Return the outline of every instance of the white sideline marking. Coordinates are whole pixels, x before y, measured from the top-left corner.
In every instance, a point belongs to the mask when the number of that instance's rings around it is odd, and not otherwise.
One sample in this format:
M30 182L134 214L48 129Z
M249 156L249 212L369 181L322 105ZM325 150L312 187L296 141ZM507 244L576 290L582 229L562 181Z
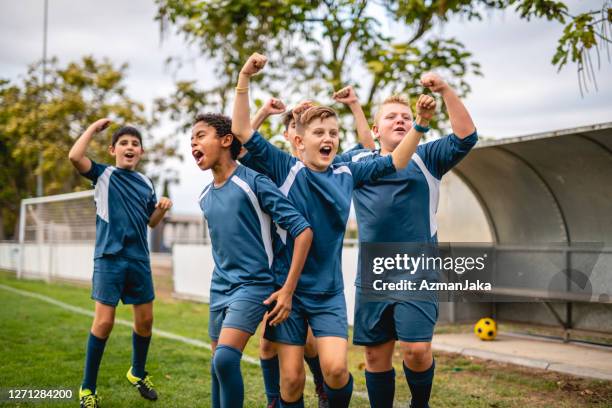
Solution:
M94 317L94 312L86 309L68 304L50 297L33 292L17 289L0 283L0 288L15 294L40 300L78 314ZM160 337L178 341L187 344L206 349L212 351L211 345L203 341L183 336L163 330L153 329L153 334ZM242 360L252 365L260 366L259 359L243 354ZM132 327L132 322L122 319L115 318L115 323L125 326ZM366 393L358 391L353 391L353 395L367 400L368 397ZM312 376L307 376L307 379L312 382Z
M94 312L83 308L71 305L47 296L32 292L22 290L1 284L0 283L0 288L19 295L36 299L52 304L66 310L79 314L94 317ZM212 350L211 344L199 340L179 335L166 331L153 328L153 334L160 337L175 340L187 344L211 350ZM259 360L243 354L243 360L250 364L259 365ZM124 326L132 327L133 323L123 319L116 318L114 322Z

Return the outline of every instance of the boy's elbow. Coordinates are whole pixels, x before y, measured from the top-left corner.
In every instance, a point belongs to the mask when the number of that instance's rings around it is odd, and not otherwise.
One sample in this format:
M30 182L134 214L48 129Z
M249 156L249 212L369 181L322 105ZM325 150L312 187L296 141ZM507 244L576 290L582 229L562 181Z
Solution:
M403 169L407 166L408 162L408 161L403 160L395 155L396 154L392 154L392 163L396 170L399 170Z
M247 136L246 137L247 132L246 128L232 126L231 131L232 129L232 132L241 143L243 143Z
M311 226L306 228L297 236L300 238L306 243L311 243L313 238L313 234Z

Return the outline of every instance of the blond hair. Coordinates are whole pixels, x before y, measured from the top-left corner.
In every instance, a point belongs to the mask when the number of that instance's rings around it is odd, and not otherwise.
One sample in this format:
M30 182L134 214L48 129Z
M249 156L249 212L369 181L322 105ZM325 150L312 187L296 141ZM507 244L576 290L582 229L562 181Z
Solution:
M331 108L324 106L314 106L309 108L305 111L301 113L296 121L296 133L304 136L304 131L307 126L312 122L317 119L323 120L329 118L337 118L337 113Z
M383 102L378 105L376 112L374 116L373 121L374 125L377 125L377 123L380 118L381 111L383 106L389 104L398 104L406 106L411 109L410 101L409 98L403 95L399 94L395 94L390 96L383 100Z

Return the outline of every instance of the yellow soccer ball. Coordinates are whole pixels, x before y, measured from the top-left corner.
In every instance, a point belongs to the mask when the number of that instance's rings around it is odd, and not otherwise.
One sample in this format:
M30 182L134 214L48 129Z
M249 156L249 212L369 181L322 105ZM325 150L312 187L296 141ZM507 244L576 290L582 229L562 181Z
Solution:
M497 334L497 327L496 323L493 319L489 318L483 318L478 321L474 327L474 332L481 340L486 341L494 340Z

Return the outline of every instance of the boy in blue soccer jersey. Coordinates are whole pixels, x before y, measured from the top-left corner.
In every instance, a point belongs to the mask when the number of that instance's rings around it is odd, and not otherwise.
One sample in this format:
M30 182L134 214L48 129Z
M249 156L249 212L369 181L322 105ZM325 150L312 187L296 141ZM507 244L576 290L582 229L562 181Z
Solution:
M249 119L249 107L248 88L250 77L260 71L266 63L266 57L253 53L240 72L233 114L233 132L281 190L312 225L314 234L312 246L294 296L293 308L289 317L283 324L266 327L266 337L277 343L281 369L281 406L303 407L304 370L303 363L303 348L308 323L311 327L316 340L327 393L331 407L348 407L352 393L352 378L347 368L347 346L348 328L341 270L341 252L344 234L349 212L351 191L364 182L388 175L406 166L415 150L422 133L413 128L410 133L392 154L366 163L354 163L332 164L338 148L338 121L334 111L326 107L296 107L293 111L296 122L295 142L300 160L279 150L253 131ZM430 116L436 106L433 98L422 95L417 104L418 111ZM290 249L293 245L292 239L281 232L281 237Z
M240 362L243 349L267 311L267 305L273 305L268 318L271 325L281 324L288 316L292 306L292 298L312 240L312 233L309 223L295 209L268 178L237 163L236 159L240 150L240 143L231 132L231 119L219 114L206 114L197 116L192 131L191 144L192 154L201 170L212 170L214 180L204 189L199 198L200 206L208 222L215 265L211 286L209 332L212 342L214 356L211 366L213 408L242 407L244 396L244 387L240 369ZM292 259L288 270L284 270L284 280L275 292L275 274L282 266L273 266L275 250L273 239L274 230L272 221L285 231L295 242Z
M280 396L280 372L278 354L274 343L266 339L262 332L259 345L260 364L262 371L268 408L277 407ZM288 142L293 156L298 155L294 144L295 132L295 124L291 110L285 112L286 108L284 103L276 98L271 98L258 110L251 120L252 129L256 130L272 115L283 114L284 138ZM312 372L319 408L327 408L329 404L323 386L323 377L315 341L311 328L308 326L306 342L304 349L304 359ZM239 158L240 162L249 167L256 170L263 170L245 149L243 153ZM266 325L266 318L261 322Z
M149 259L147 236L147 225L153 228L158 224L172 205L170 199L162 198L157 202L152 182L149 178L135 170L144 152L141 135L137 129L127 126L122 127L113 134L109 152L115 159L115 166L98 164L86 157L86 150L94 135L104 130L110 123L110 119L100 119L91 125L79 138L69 152L69 158L76 169L85 177L91 180L95 186L96 218L96 243L94 257L94 269L92 281L92 297L96 302L94 319L88 340L84 376L80 391L80 407L98 407L96 381L106 341L113 327L116 307L120 299L125 304L132 304L134 313L132 365L126 375L129 382L136 387L144 398L155 401L158 397L145 367L152 332L154 291Z
M268 403L268 407L274 407L280 396L280 377L277 351L273 342L266 340L262 333L259 350L260 356L260 361ZM284 114L282 119L284 128L283 135L290 146L291 154L295 157L299 157L295 141L296 124L291 110L285 112L286 108L284 103L276 98L271 98L260 108L251 120L252 130L257 130L270 115ZM334 93L332 97L335 101L345 104L351 111L355 119L357 133L361 149L365 146L371 149L375 147L371 132L364 113L352 86L347 86ZM323 376L320 365L316 343L311 329L308 325L306 342L304 348L304 359L307 363L312 373L318 400L318 408L325 408L329 406L328 399L323 387ZM239 160L248 167L259 169L257 161L252 159L251 155L246 152ZM339 155L335 157L334 162L339 162L343 161L344 156Z
M408 166L395 174L381 178L374 183L366 182L364 186L352 194L358 222L360 243L390 242L419 243L437 243L437 226L435 217L438 203L440 181L442 176L466 156L477 141L476 129L466 108L451 87L436 74L428 73L422 77L421 84L441 95L448 111L453 134L440 139L419 145ZM374 302L362 300L364 288L358 274L355 308L354 331L354 344L365 346L366 365L365 370L366 383L371 405L378 408L389 408L393 406L395 386L395 373L392 366L392 359L395 343L399 339L403 357L405 376L412 394L411 408L428 407L435 367L430 345L438 315L437 300L378 301ZM380 150L356 150L349 152L354 162L365 162L392 154L412 128L412 114L408 100L400 96L391 96L383 102L375 115L373 131L380 144Z

